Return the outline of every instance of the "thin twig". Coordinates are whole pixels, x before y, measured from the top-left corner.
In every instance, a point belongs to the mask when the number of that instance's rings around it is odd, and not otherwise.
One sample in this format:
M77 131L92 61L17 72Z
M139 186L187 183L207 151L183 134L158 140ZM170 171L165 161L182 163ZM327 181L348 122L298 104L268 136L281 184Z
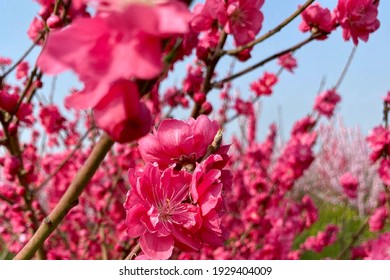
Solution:
M223 85L223 84L241 76L242 76L252 71L281 56L287 53L289 53L295 51L314 40L320 36L323 36L323 33L316 33L311 36L303 41L289 48L272 55L261 61L237 73L227 77L219 81L215 82L210 86L215 87L219 87Z
M342 83L349 69L352 62L357 49L357 48L358 47L354 46L350 54L347 62L337 82L335 86L335 89L338 89Z
M129 260L133 259L133 258L137 253L140 249L140 243L138 243L131 251L125 259L125 260Z

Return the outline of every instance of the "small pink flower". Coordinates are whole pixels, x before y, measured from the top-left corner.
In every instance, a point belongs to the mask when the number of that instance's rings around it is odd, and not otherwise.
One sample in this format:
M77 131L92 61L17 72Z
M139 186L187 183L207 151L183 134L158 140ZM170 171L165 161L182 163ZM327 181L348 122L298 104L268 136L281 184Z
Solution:
M252 41L261 29L264 17L261 11L259 10L264 3L264 0L239 0L230 2L227 8L228 19L225 27L225 31L229 34L233 34L236 45L243 45Z
M137 86L135 83L127 80L121 79L112 84L109 90L106 94L94 108L94 115L98 126L104 130L116 141L120 143L130 142L140 138L145 135L150 131L152 124L152 120L150 112L144 103L139 100L140 98Z
M390 186L390 159L386 158L380 161L380 165L378 171L379 176L384 184L388 186Z
M42 124L48 134L58 133L60 130L65 128L64 124L65 120L65 118L61 116L57 106L53 105L47 105L49 106L42 107L39 113L39 117Z
M255 92L257 96L266 95L268 96L272 94L273 90L273 86L278 82L278 78L275 74L267 72L265 72L261 78L257 81L252 83L250 86L251 90Z
M194 166L197 160L201 159L206 153L208 147L213 141L219 129L218 121L211 121L206 115L202 115L195 120L191 118L188 122L172 119L163 120L157 130L139 140L139 148L142 158L147 162L157 162L161 168L165 168L174 163L184 166Z
M369 223L369 225L370 231L375 232L382 230L384 226L385 222L389 215L386 206L382 206L382 207L377 208L373 214L371 216L368 223Z
M349 198L353 199L357 197L357 190L359 183L357 179L351 173L347 172L340 177L339 182L342 187L344 192Z
M292 56L292 53L286 53L278 58L278 64L288 71L292 73L293 73L294 69L297 67L297 63L296 59Z
M301 13L302 19L299 29L303 32L309 31L315 33L317 32L330 33L334 28L332 17L330 10L326 8L322 8L319 3L314 3L307 8ZM324 37L319 38L324 39L328 36L325 35Z
M375 240L370 241L367 251L369 251L364 259L367 260L390 260L390 233L386 233L382 234Z
M390 153L390 130L382 126L378 126L374 128L373 128L371 132L369 134L366 139L368 143L368 144L372 151L370 155L370 158L372 162L376 162L377 160L385 155L389 155Z
M380 26L380 22L377 18L378 14L378 8L377 8L379 1L374 4L375 1L371 0L339 0L335 11L336 17L341 26L343 30L343 37L347 42L351 37L355 45L357 45L359 39L367 43L370 34L377 30Z
M29 64L26 62L24 61L19 64L18 65L16 69L16 78L19 80L26 78L28 75L29 68Z
M315 110L320 114L325 116L330 119L333 115L336 105L341 101L341 97L340 96L336 91L335 89L331 89L323 92L316 97L315 101L314 110Z

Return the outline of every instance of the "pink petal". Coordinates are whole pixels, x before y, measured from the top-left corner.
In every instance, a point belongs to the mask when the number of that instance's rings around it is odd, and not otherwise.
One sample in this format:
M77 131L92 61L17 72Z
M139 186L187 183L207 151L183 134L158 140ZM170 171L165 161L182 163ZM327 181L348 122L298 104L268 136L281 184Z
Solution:
M172 254L174 246L174 240L172 236L158 237L157 234L150 233L146 233L140 237L140 246L144 254L151 259L159 260L158 259L164 260L169 258Z

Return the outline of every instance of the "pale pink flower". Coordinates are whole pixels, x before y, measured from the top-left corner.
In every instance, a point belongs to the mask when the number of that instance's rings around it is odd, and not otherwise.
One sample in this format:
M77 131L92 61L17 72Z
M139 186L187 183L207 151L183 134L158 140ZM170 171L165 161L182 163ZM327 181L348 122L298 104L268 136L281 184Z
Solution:
M230 2L227 8L228 19L225 27L225 31L229 34L233 34L236 45L243 45L252 41L261 29L264 17L260 9L263 4L264 4L264 0L239 0Z
M213 141L219 129L218 121L211 121L206 115L201 115L196 120L191 118L188 122L172 119L163 120L157 130L155 128L153 133L146 136L139 140L139 148L142 158L147 162L157 162L162 169L174 163L179 164L182 166L194 166L196 162L206 154L208 147Z
M379 1L374 4L375 1L371 0L339 0L335 11L336 17L341 26L343 30L343 38L346 40L352 39L355 45L357 45L359 39L367 42L369 38L369 34L374 32L380 27L380 23L377 18L378 14L378 8L377 8Z
M354 177L351 173L347 172L340 177L339 182L342 187L344 192L349 198L353 199L357 197L357 190L359 183L355 176Z
M315 110L320 114L325 116L330 119L333 115L336 105L341 101L341 97L340 96L336 91L335 89L330 89L332 90L327 90L318 95L315 100L314 109Z
M109 90L106 94L94 108L94 115L97 125L104 130L116 141L120 143L130 142L140 138L150 132L152 124L152 120L150 112L144 103L138 99L140 98L137 86L135 83L127 80L121 79L112 84Z

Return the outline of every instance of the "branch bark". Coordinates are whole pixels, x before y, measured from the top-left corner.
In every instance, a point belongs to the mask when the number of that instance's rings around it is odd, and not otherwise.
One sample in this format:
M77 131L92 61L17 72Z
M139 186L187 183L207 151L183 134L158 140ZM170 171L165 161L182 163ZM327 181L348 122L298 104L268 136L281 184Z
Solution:
M44 220L36 232L28 242L15 257L16 260L31 259L44 242L57 227L71 209L77 205L79 197L86 186L97 170L104 158L111 148L114 142L108 135L104 134L92 151L84 165L77 174L75 178L65 193L52 211Z

